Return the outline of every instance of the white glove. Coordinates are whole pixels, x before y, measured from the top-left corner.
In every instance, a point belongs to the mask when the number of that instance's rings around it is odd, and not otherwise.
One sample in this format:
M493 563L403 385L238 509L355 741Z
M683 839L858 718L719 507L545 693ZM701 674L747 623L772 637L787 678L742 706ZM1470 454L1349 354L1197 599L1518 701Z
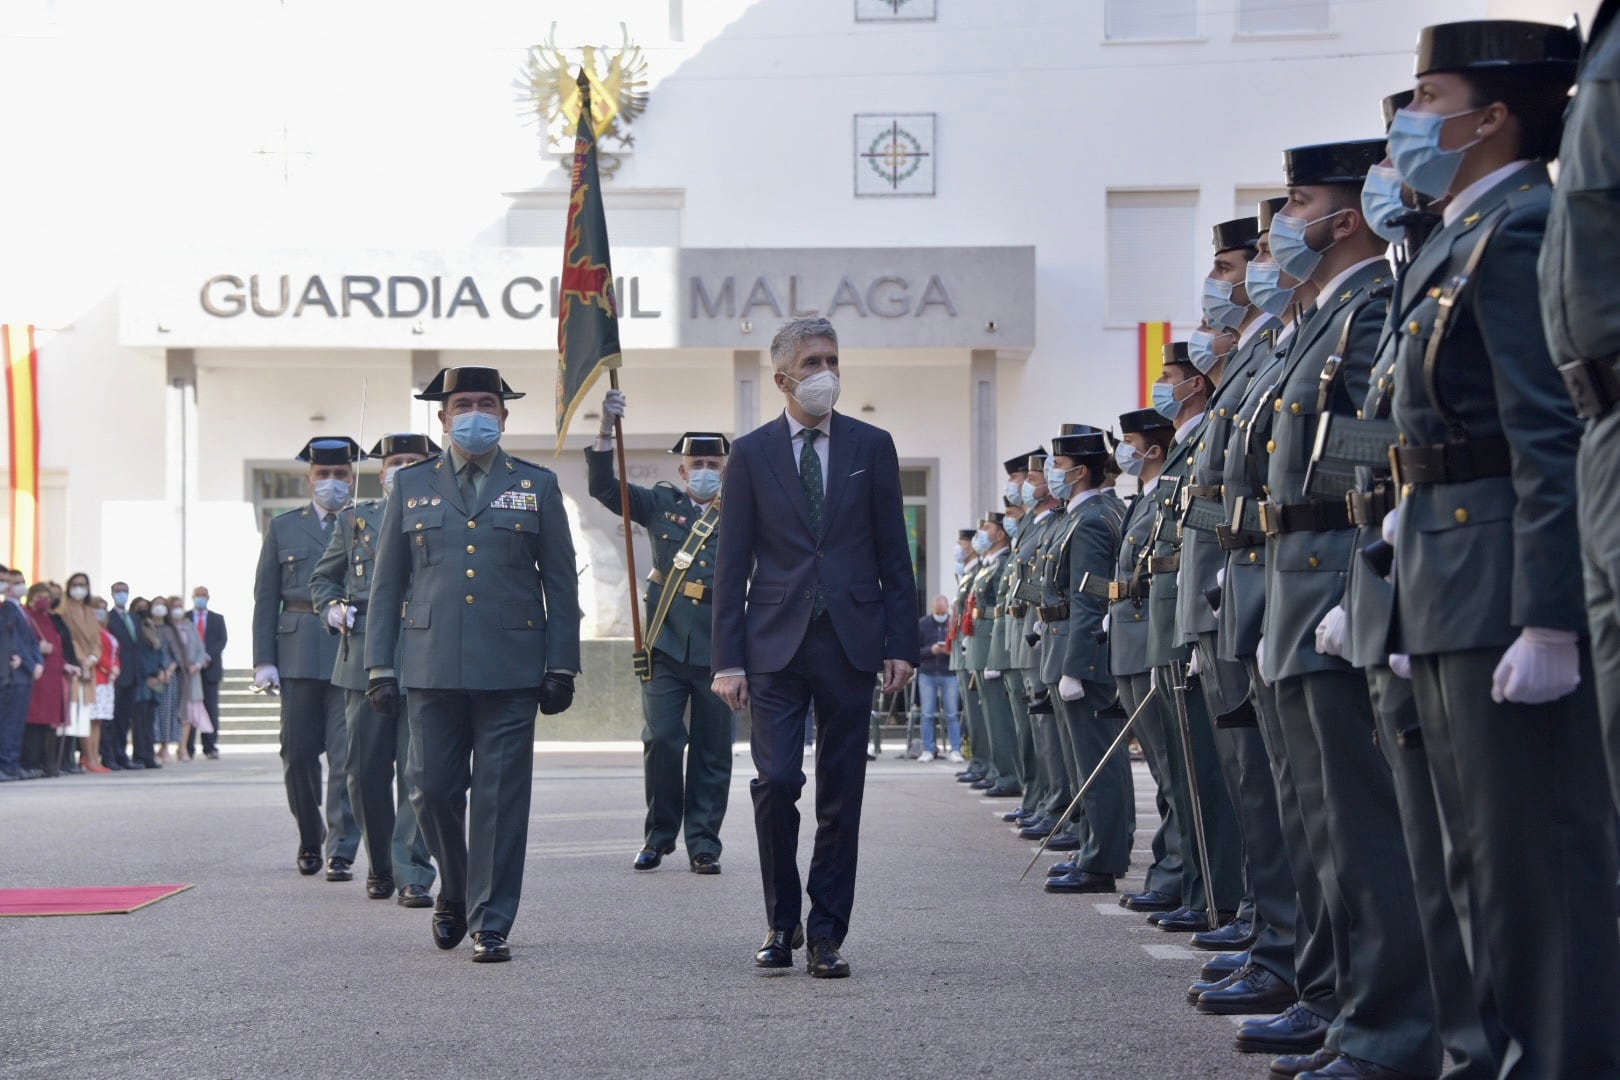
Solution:
M1060 678L1059 689L1060 698L1065 701L1073 701L1081 699L1085 696L1083 685L1080 679L1065 675Z
M275 687L279 689L281 680L276 665L272 664L265 664L256 668L254 674L253 685L260 688Z
M984 678L988 680L994 680L1002 678L1002 673L1000 670L986 669L983 673Z
M1226 569L1224 565L1217 569L1216 576L1216 584L1218 588L1224 589L1224 583L1226 575Z
M1315 632L1315 649L1320 654L1343 658L1346 623L1346 613L1341 604L1331 609L1323 618L1318 625Z
M1397 506L1392 508L1384 519L1381 526L1381 535L1384 541L1394 548L1396 541L1396 533L1400 508Z
M1032 627L1032 632L1038 635L1044 636L1044 632L1046 628L1044 621L1038 618Z
M1407 680L1411 680L1411 660L1409 654L1391 654L1388 658L1388 665L1393 673L1398 677Z
M1187 667L1187 676L1192 677L1199 675L1201 670L1200 659L1200 654L1198 649L1195 645L1191 651L1189 661Z
M1105 613L1102 619L1100 628L1104 633L1108 632L1110 625L1110 620L1111 612L1105 612Z
M1256 653L1256 661L1257 671L1261 672L1261 679L1269 686L1275 684L1271 681L1266 679L1264 673L1265 662L1264 639L1262 636L1257 642Z
M341 601L333 601L328 606L325 613L325 619L328 626L334 630L340 631L353 628L355 621L355 610Z
M1506 652L1494 673L1492 683L1492 699L1498 703L1509 702L1528 705L1546 704L1561 699L1574 691L1580 683L1578 638L1574 631L1526 627Z
M615 420L620 419L624 416L626 407L626 399L624 393L617 389L609 389L604 398L602 408L602 416L599 428L599 434L604 437L611 436L614 430Z

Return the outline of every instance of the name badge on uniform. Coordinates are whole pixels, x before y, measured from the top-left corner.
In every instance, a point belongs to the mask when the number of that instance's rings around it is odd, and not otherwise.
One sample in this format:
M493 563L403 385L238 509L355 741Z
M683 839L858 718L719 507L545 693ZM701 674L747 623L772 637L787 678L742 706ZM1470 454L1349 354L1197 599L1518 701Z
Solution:
M509 509L533 512L538 512L538 498L533 492L506 491L489 504L491 509Z

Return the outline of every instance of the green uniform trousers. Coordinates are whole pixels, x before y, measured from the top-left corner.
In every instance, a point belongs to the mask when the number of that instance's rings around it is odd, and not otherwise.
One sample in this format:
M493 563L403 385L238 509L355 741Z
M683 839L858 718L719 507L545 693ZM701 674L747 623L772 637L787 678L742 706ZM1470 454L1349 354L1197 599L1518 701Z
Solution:
M1012 711L1005 685L1004 674L992 679L980 674L980 707L984 715L991 759L1001 787L1022 791L1018 778L1018 746Z
M1017 750L1014 761L1017 779L1023 794L1023 805L1033 807L1044 797L1045 791L1037 766L1031 721L1025 696L1029 691L1028 671L1022 669L1007 669L1000 681L1006 693L1012 713Z
M369 877L392 879L397 889L412 884L430 889L436 876L410 795L416 771L409 767L409 719L403 713L392 722L376 713L363 692L350 690L344 692L348 731L348 782L352 805L369 861Z
M329 858L355 859L360 843L360 832L354 816L346 774L348 746L344 691L324 679L283 678L280 697L280 750L289 805L298 827L300 850L322 851ZM326 757L324 824L322 805L322 756Z
M1151 844L1152 861L1145 874L1144 891L1155 891L1180 899L1184 869L1180 841L1180 826L1170 794L1171 789L1170 768L1161 701L1156 698L1138 717L1136 712L1151 690L1152 682L1151 673L1115 677L1121 702L1129 718L1136 715L1131 731L1141 749L1156 787L1155 802L1159 817Z
M647 803L644 846L660 852L672 849L683 825L688 857L721 854L720 830L727 806L732 769L733 713L713 692L711 669L678 662L662 652L653 653L652 678L642 685L645 796Z
M1165 736L1173 784L1172 792L1182 830L1180 841L1184 865L1182 903L1193 910L1207 910L1211 897L1218 912L1235 912L1244 897L1238 825L1216 752L1210 720L1196 682L1190 682L1184 696L1193 752L1193 762L1186 761L1170 666L1154 667L1153 678L1160 691ZM1207 881L1200 861L1193 815L1189 767L1197 770L1202 816L1211 866Z
M1085 680L1085 695L1073 701L1063 701L1055 686L1051 696L1058 709L1059 729L1068 768L1075 781L1075 792L1096 771L1097 779L1081 799L1081 811L1086 827L1074 860L1081 870L1104 875L1120 876L1128 872L1136 825L1134 792L1128 754L1122 746L1105 760L1104 755L1123 726L1123 719L1099 716L1098 710L1112 694L1112 687Z

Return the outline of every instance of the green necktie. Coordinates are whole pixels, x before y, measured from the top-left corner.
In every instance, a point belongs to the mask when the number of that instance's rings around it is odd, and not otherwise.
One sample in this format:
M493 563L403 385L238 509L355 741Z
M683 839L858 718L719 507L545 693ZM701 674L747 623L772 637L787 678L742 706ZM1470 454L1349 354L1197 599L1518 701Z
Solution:
M809 505L813 534L819 539L822 522L824 502L824 486L820 460L815 451L815 440L820 433L815 428L805 428L803 434L803 446L800 457L799 468L802 483ZM822 587L818 584L813 598L812 619L819 618L826 609Z
M328 513L322 522L323 534L329 537L331 533L333 523L335 519L335 514Z
M479 489L482 470L476 462L469 460L462 474L461 490L466 504L470 512L475 506Z

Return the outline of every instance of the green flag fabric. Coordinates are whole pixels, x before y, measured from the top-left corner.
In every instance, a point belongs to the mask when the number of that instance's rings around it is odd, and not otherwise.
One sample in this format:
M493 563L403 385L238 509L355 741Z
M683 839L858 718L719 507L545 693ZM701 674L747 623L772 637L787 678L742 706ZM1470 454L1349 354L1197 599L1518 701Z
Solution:
M597 144L591 117L590 86L583 68L578 80L581 102L572 169L558 319L557 450L560 454L570 421L602 371L620 365L618 314L597 161Z

